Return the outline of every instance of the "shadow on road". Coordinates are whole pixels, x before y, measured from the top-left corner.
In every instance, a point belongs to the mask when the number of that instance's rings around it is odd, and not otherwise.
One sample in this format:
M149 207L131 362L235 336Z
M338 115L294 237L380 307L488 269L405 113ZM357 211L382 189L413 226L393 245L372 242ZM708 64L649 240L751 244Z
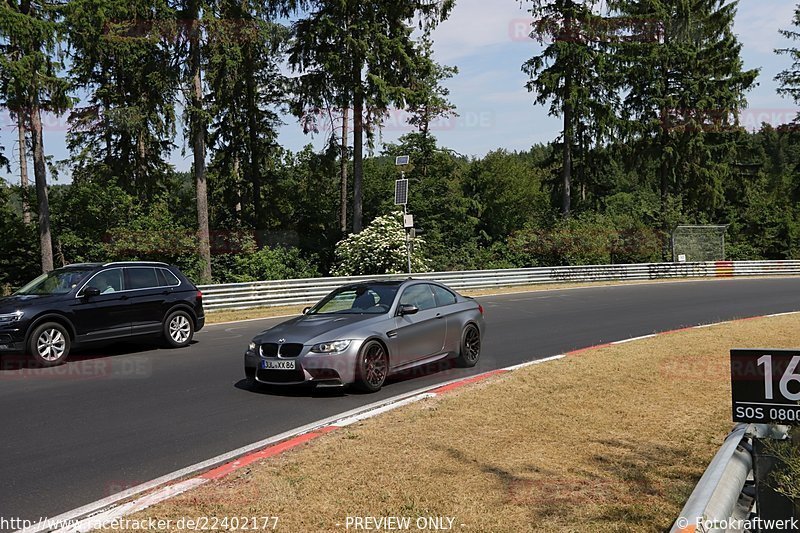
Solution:
M99 344L75 349L70 353L69 358L64 364L54 367L45 368L38 366L31 356L12 354L0 355L0 378L16 372L25 371L26 375L32 376L38 373L46 374L60 369L61 374L66 369L88 365L99 360L110 360L114 357L156 351L162 352L179 351L186 348L179 348L169 349L157 341L141 341L137 340L110 344ZM194 339L189 346L198 343Z
M270 385L252 382L244 378L234 384L235 388L245 391L265 395L288 397L314 397L325 398L349 395L359 396L372 394L360 391L351 386L337 387L318 387L309 384L295 385ZM436 376L438 381L442 382L466 376L466 370L457 366L454 359L445 359L399 372L388 377L384 387L390 387L395 384Z

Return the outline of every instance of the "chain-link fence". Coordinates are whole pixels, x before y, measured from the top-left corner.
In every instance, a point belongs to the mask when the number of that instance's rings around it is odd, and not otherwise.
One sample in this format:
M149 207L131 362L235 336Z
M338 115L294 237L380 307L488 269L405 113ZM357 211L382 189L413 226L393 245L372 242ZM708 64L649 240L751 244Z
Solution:
M682 225L676 227L672 235L672 250L674 262L692 262L721 261L726 259L725 250L725 237L727 226L721 225Z

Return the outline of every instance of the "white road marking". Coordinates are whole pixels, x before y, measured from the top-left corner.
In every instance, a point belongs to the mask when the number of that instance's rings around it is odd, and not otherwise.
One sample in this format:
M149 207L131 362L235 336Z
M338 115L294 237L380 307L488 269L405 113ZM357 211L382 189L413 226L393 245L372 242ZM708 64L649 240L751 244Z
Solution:
M79 521L62 528L53 530L57 533L86 533L94 529L107 528L113 521L134 513L138 512L195 488L209 481L202 478L192 478L178 483L166 486L148 495L90 516Z
M505 368L505 370L513 371L516 370L548 362L558 360L565 358L565 355L558 355L523 363Z
M438 395L434 393L423 393L373 410L365 413L340 420L333 424L337 427L345 427L353 424L379 415L391 411L400 407L426 399L434 398Z
M642 340L655 337L658 334L651 334L647 335L626 339L621 340L612 342L610 343L613 345L623 344L635 341Z

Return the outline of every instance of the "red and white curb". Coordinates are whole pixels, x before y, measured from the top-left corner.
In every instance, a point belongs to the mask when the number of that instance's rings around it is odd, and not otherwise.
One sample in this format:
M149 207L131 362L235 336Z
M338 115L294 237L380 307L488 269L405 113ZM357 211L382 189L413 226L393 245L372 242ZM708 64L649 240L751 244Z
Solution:
M792 315L800 312L787 312L688 327L635 337L578 349L559 355L536 360L420 389L327 418L263 440L169 474L66 513L35 524L16 533L36 533L48 531L83 533L106 526L123 517L135 513L227 475L256 462L283 453L331 432L410 404L442 395L464 386L524 368L562 359L596 349L638 341L683 331L710 327L753 319Z

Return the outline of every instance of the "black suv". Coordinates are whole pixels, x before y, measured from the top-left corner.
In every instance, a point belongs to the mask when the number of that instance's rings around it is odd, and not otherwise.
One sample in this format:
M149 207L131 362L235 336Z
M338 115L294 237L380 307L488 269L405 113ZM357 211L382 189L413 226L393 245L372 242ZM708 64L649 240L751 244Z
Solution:
M109 341L144 336L164 339L169 346L180 347L190 344L194 333L202 328L205 322L201 292L175 267L163 263L147 262L102 263L73 264L41 275L8 297L0 299L0 352L27 353L41 366L52 366L65 362L72 346L101 341Z

